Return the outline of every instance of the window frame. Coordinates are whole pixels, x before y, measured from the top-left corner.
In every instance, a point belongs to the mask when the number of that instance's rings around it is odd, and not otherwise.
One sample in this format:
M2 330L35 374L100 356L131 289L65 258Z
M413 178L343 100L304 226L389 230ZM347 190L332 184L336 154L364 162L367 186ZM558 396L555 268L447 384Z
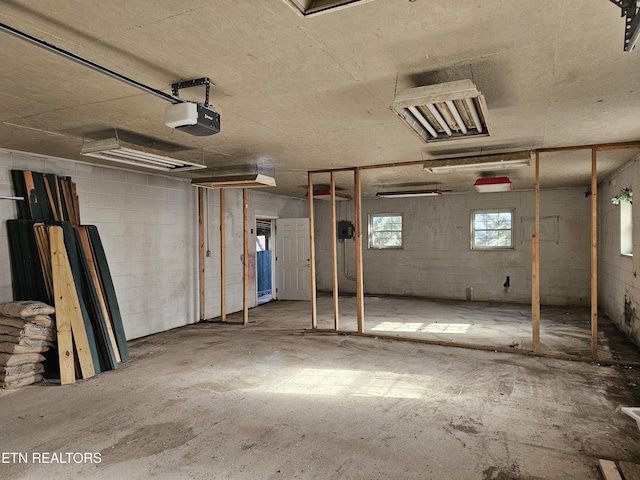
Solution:
M515 250L515 230L514 226L515 220L515 209L511 208L499 208L489 209L483 208L485 209L475 209L470 211L470 249L473 250L483 251L492 250ZM483 213L487 214L492 213L510 213L511 217L511 227L509 230L511 233L511 246L480 246L476 245L475 214ZM486 229L490 231L495 231L499 229L490 230Z
M392 249L399 250L403 249L404 245L404 217L402 213L368 213L368 249L375 250L383 250ZM374 237L373 222L374 217L400 217L401 221L400 238L400 245L398 246L395 245L391 246L377 246L373 244ZM397 232L397 230L390 230L394 232Z

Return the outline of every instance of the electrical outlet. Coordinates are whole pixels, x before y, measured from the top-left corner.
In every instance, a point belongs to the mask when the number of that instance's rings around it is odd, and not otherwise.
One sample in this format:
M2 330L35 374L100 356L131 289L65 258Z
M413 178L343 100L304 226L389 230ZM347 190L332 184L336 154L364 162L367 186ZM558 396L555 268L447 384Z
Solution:
M211 251L209 250L206 251L206 256L209 257L211 256Z

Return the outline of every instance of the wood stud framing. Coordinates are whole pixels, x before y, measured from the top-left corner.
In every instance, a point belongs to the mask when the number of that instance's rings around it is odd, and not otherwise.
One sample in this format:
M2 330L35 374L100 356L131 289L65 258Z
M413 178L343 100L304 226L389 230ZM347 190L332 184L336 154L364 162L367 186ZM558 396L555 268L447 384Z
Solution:
M222 321L226 320L226 219L225 212L226 208L225 203L225 189L219 189L220 217L220 285L221 307L221 319Z
M592 355L593 360L597 361L598 316L597 315L598 301L597 278L598 271L597 264L597 148L591 148L592 155L591 204L591 333Z
M532 350L503 349L499 347L427 340L415 338L389 337L390 338L424 343L494 351L499 351L571 360L586 360L572 355L543 354L541 350L540 331L540 274L539 269L540 257L539 253L540 183L540 153L586 150L592 151L591 207L591 357L586 361L597 361L597 340L598 334L597 313L598 303L597 278L598 274L597 261L597 152L634 148L640 148L640 142L625 142L620 143L544 148L533 150L535 154L535 198L534 233L531 238L532 258ZM338 313L336 301L338 293L335 253L336 244L335 217L335 182L334 173L354 171L354 209L356 264L356 288L357 332L350 333L384 339L385 335L364 333L364 298L362 236L361 187L360 174L362 170L421 165L424 161L412 161L402 163L373 165L354 168L349 167L308 172L309 180L310 217L312 217L313 205L312 201L313 193L312 174L331 173L332 213L332 253L334 257L333 274L334 306L336 322L334 331L338 331ZM314 299L312 313L314 328L316 324ZM312 249L313 247L313 221L310 232ZM312 281L315 286L315 271L312 275Z
M243 325L247 325L249 318L248 292L249 290L249 260L248 256L249 228L249 188L243 188Z
M354 207L355 239L356 276L356 292L357 328L359 333L363 333L365 320L364 315L364 290L363 267L362 223L361 193L361 171L358 169L354 169L354 198L355 202Z
M330 172L330 191L331 213L332 237L332 272L333 294L334 324L335 331L339 330L339 295L338 272L337 241L337 229L336 206L335 173L336 172Z
M317 304L316 281L315 258L315 223L313 199L314 198L313 185L313 175L310 171L308 174L308 201L309 223L309 228L310 248L309 252L310 272L311 308L311 314L312 328L317 330Z
M200 297L200 319L201 321L205 319L205 241L204 196L204 188L198 186L198 207L199 229L199 275Z
M534 219L534 233L532 237L532 297L531 301L532 307L532 348L534 353L540 353L540 287L539 264L539 240L540 194L540 157L538 152L535 153L535 196Z

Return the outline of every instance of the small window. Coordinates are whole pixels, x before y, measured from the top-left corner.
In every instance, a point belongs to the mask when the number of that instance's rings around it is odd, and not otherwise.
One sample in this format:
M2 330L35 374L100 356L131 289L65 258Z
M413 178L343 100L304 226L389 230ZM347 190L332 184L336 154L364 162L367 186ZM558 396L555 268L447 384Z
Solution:
M472 211L471 220L471 249L509 249L513 248L513 210L494 210L492 211Z
M403 218L401 214L369 214L369 249L402 248L402 232Z
M632 232L633 228L632 221L632 203L625 201L619 203L620 211L620 228L621 250L621 254L626 255L633 255L633 247Z

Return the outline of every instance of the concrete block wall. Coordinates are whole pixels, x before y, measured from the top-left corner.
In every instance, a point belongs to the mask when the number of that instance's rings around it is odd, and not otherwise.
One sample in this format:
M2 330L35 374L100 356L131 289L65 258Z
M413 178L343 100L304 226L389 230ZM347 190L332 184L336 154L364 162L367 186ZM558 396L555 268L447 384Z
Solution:
M367 294L403 295L450 299L519 302L531 302L531 236L533 232L534 192L482 194L475 193L398 199L363 199L363 263L365 290ZM582 189L542 190L541 199L541 299L544 304L562 304L589 305L589 220L590 204ZM471 210L492 209L514 209L514 249L494 251L470 250ZM374 213L402 213L404 220L403 249L376 250L367 248L367 233L368 215ZM331 287L331 256L330 211L327 202L315 201L316 219L315 224L318 288L329 291ZM353 239L338 242L339 285L342 292L355 292L355 283L347 277L355 277L355 252ZM338 202L338 220L353 220L353 202ZM510 279L510 288L503 287L508 275ZM346 276L344 265L345 253L347 260Z
M637 204L633 204L633 256L622 255L620 251L620 208L612 204L611 199L619 193L620 189L630 187L636 192L640 192L640 160L637 158L600 184L598 201L599 215L598 262L599 266L598 285L598 298L599 306L616 325L635 343L640 346L640 280L637 275L640 259L640 213Z
M126 170L99 167L79 162L0 149L0 195L13 196L10 170L17 169L71 176L77 185L82 223L96 225L101 235L118 297L127 338L132 339L199 321L199 256L197 190L189 182L160 175L139 173ZM229 190L226 195L227 249L227 313L243 309L242 253L243 225L242 191ZM208 241L212 255L206 259L206 293L205 310L208 318L220 315L219 280L219 191L208 191ZM250 196L250 218L255 228L255 215L307 217L306 201L251 191ZM12 290L6 220L18 217L15 201L0 200L0 302L12 301ZM255 239L250 240L250 251L255 252ZM255 285L254 290L250 305L255 305Z

